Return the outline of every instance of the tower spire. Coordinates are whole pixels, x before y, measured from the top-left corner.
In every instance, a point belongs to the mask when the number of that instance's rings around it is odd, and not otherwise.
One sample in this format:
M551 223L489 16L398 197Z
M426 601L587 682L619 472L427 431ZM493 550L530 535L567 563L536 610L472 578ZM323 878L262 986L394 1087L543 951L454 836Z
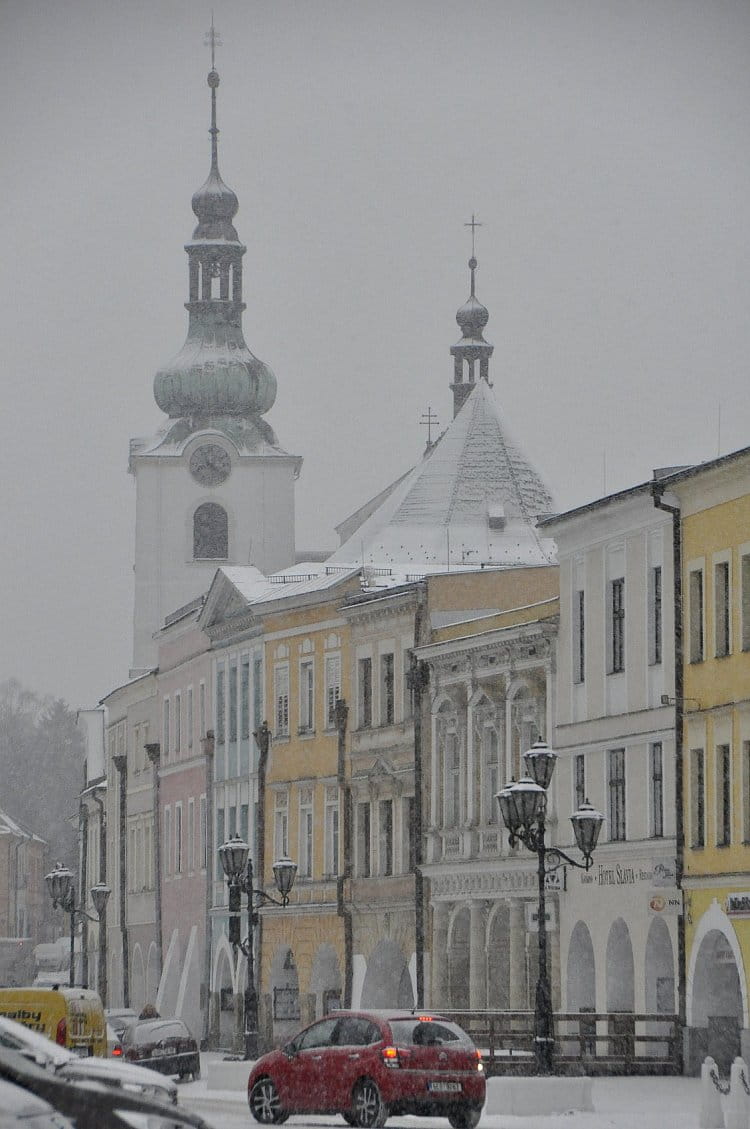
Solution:
M479 361L479 378L489 383L489 360L495 348L483 338L483 330L489 319L489 311L477 300L475 292L475 274L478 264L475 255L475 229L481 225L472 213L471 222L463 225L472 229L472 255L468 262L470 273L470 295L466 303L457 311L456 320L462 331L462 339L449 350L454 358L454 381L450 386L454 396L454 418L473 389L476 380L476 362Z
M212 23L204 42L206 46L210 46L211 54L211 68L207 80L208 84L211 89L211 126L209 131L211 136L211 151L212 159L211 168L218 176L218 135L219 131L217 127L217 102L216 93L220 80L219 75L215 67L215 48L222 45L219 32L215 29L213 11L212 12Z

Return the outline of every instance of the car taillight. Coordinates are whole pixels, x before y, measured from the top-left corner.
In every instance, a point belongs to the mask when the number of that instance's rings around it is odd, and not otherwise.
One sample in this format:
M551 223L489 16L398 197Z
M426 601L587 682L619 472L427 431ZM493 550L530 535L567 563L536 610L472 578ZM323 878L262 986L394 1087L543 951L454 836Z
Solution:
M481 1051L478 1048L475 1052L477 1060L477 1071L482 1073L484 1069L483 1064Z
M58 1023L56 1030L55 1042L59 1045L64 1047L66 1045L67 1033L67 1022L66 1018L62 1018Z
M382 1054L385 1065L390 1068L399 1068L401 1064L400 1062L398 1049L394 1046L389 1046L383 1047Z
M116 1044L112 1050L112 1057L123 1057L123 1050L120 1044Z

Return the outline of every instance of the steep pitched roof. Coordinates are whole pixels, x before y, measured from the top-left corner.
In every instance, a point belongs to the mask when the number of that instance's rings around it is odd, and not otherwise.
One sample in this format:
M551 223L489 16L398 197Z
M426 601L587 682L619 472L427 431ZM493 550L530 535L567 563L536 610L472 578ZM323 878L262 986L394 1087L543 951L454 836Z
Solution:
M481 562L510 566L554 563L554 543L536 530L536 518L553 510L552 498L540 477L509 436L487 382L480 380L435 447L388 495L382 503L329 558L329 563L412 564L416 567L450 567L463 564L475 567Z

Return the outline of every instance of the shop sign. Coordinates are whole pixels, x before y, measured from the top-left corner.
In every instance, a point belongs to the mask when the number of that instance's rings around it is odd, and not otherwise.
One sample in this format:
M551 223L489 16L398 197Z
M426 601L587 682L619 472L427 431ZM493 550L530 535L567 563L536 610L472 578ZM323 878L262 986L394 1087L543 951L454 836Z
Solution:
M743 917L750 917L750 892L729 893L726 898L726 912L728 916Z
M564 865L545 873L545 890L552 892L562 892L567 889L566 874L567 869Z
M589 871L582 874L580 879L581 885L596 885L602 887L633 887L646 884L650 887L674 888L676 883L676 874L674 863L661 861L654 863L639 861L628 862L614 859L605 863L595 863Z
M526 928L528 932L538 932L538 904L535 902L527 902L525 907L526 921ZM547 931L556 929L557 925L554 902L545 906L545 918Z
M681 914L683 909L682 892L676 888L662 888L650 891L648 901L648 911L651 916L676 916Z

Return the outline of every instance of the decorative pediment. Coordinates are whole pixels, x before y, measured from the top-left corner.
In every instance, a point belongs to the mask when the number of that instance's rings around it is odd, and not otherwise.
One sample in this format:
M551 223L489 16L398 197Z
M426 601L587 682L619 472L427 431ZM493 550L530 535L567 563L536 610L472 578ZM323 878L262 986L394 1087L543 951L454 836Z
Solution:
M250 601L238 588L222 569L218 569L211 584L199 621L199 625L209 637L214 639L250 629L257 624Z

